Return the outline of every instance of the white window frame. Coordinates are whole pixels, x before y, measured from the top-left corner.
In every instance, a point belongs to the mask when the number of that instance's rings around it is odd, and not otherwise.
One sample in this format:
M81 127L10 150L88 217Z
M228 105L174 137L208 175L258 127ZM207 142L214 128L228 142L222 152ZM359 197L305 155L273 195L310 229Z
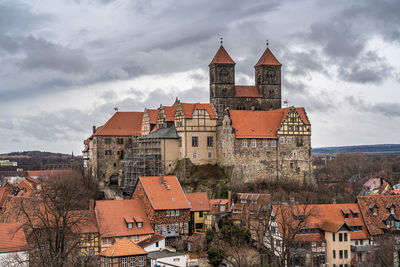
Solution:
M257 146L257 140L255 139L251 139L251 144L252 148L256 148Z
M138 259L139 265L140 266L144 266L144 256L139 256L139 261Z
M197 152L193 152L193 159L196 159L197 157Z
M279 140L280 145L281 144L285 144L285 137L280 137Z
M166 217L169 217L170 215L170 211L168 210L166 210Z
M121 262L121 266L124 267L128 267L127 264L128 264L127 257L123 257Z
M291 144L292 142L292 137L287 137L286 140L287 144Z
M135 267L136 265L136 257L135 256L131 256L130 259L130 267Z
M265 140L262 140L262 145L264 148L268 147L268 143L267 140L263 139Z
M275 140L271 140L271 147L276 147L277 143L277 141Z
M175 216L175 210L171 210L170 213L171 213L171 217L174 216Z
M242 139L242 147L247 147L247 139Z
M175 216L179 216L179 210L178 208L175 212Z
M139 236L137 235L134 236L134 241L137 242L139 241Z

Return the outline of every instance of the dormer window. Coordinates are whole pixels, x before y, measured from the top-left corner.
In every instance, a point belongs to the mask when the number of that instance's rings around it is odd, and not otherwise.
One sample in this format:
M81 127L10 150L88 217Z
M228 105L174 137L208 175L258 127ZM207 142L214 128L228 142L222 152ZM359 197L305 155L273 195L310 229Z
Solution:
M245 199L241 199L241 203L246 203L248 201Z
M138 228L142 228L143 227L143 223L142 222L138 222L137 225Z
M130 229L133 227L133 223L127 223L127 227Z
M389 210L391 214L395 214L395 205L393 204L391 204L388 209Z
M378 208L379 208L377 204L376 203L371 207L370 205L370 209L373 215L376 216L378 213Z

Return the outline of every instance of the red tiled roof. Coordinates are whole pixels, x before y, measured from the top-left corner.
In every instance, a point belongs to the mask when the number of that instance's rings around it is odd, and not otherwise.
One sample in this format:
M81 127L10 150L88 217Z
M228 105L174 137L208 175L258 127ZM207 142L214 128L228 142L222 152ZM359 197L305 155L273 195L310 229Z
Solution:
M212 60L209 65L214 64L235 64L235 63L229 55L223 46L221 45L217 52Z
M232 120L232 126L235 130L236 138L277 138L277 132L280 127L281 123L286 117L288 113L291 108L284 108L268 111L237 110L230 110L230 116ZM304 108L296 108L297 112L305 124L309 126L309 122L304 110Z
M267 48L255 66L268 65L277 65L281 66L281 64L276 58L268 47Z
M166 238L165 236L156 234L150 237L139 242L137 244L144 249L145 248L149 246Z
M147 109L148 117L149 115L150 124L155 124L157 123L157 119L159 111L158 109Z
M21 223L12 223L8 224L0 224L0 253L14 252L19 251L23 251L27 249L27 243L24 231Z
M74 221L78 221L78 222L75 226L74 224L74 229L73 229L75 233L98 233L99 231L97 223L96 217L93 211L85 210L77 210L75 211L71 211L71 219Z
M8 189L8 187L3 187L1 188L0 189L0 209L1 209L3 205L6 200L8 195L10 195L10 193Z
M217 118L214 112L211 104L193 103L181 103L183 113L184 113L186 119L191 119L195 110L205 110L209 115L211 119L215 119Z
M121 239L123 240L118 240L111 246L107 248L99 254L102 256L107 257L119 257L124 256L139 255L143 255L148 253L138 245L131 240L129 239Z
M152 176L148 177L139 177L139 181L136 186L138 186L139 182L143 185L144 190L154 210L179 209L189 209L191 208L179 182L176 176L162 176L163 178L161 180L160 176Z
M256 86L235 86L235 97L262 97L262 96L259 91L259 88Z
M210 210L208 198L206 192L198 192L196 193L187 193L186 196L191 206L191 211L208 211Z
M141 201L136 199L131 200L108 200L96 201L96 205L95 209L96 213L98 219L100 235L103 237L127 236L138 235L153 234L154 232L149 222L143 205ZM143 226L139 229L135 223L132 228L128 228L124 218L132 218L135 216L140 216L143 220Z
M143 112L116 112L106 123L101 129L97 129L94 135L99 136L137 136L141 134L141 130L143 117Z
M365 222L371 235L377 235L382 234L387 227L385 223L386 218L391 214L389 208L393 204L395 209L394 210L394 215L396 218L400 218L400 195L371 195L369 196L361 196L357 197L357 202L362 213ZM377 213L378 214L374 215L371 209L373 206L377 206Z
M291 222L295 225L299 222L292 216L301 215L305 215L306 219L304 225L300 228L305 229L312 229L318 228L325 231L334 232L338 231L343 224L347 224L349 226L362 226L362 231L350 231L350 239L368 239L369 235L361 213L360 209L356 203L344 203L342 204L336 204L304 205L273 205L274 213L275 211L277 221L282 223L278 223L281 233L283 232L282 222L286 223ZM353 214L349 214L349 218L344 218L342 209L349 209L358 214L358 217L353 217ZM286 221L283 221L283 215Z
M174 121L175 117L175 114L177 106L163 106L164 111L165 115L165 121Z

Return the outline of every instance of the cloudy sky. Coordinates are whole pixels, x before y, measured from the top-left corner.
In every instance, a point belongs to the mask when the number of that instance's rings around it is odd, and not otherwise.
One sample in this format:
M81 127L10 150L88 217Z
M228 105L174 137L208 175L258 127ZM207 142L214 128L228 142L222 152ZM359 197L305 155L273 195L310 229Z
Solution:
M267 38L271 49L282 64L282 99L288 99L289 105L304 106L312 123L312 147L342 145L400 143L400 0L341 0L331 1L295 0L289 1L275 0L217 0L201 1L143 0L0 0L0 152L39 150L80 154L83 147L82 141L89 136L93 125L103 125L117 106L120 111L142 111L145 107L156 108L161 104L171 105L177 95L183 101L195 101L208 102L208 65L219 46L219 38L223 35L225 47L236 63L236 84L254 84L254 66L264 50Z

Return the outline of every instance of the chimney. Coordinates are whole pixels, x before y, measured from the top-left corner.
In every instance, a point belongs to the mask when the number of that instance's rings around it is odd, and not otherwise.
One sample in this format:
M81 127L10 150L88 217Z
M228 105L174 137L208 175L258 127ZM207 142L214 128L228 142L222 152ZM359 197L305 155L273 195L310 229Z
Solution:
M97 126L93 125L93 135L96 131L96 127Z
M92 214L93 211L94 213L95 203L94 199L90 199L89 202L89 210Z

